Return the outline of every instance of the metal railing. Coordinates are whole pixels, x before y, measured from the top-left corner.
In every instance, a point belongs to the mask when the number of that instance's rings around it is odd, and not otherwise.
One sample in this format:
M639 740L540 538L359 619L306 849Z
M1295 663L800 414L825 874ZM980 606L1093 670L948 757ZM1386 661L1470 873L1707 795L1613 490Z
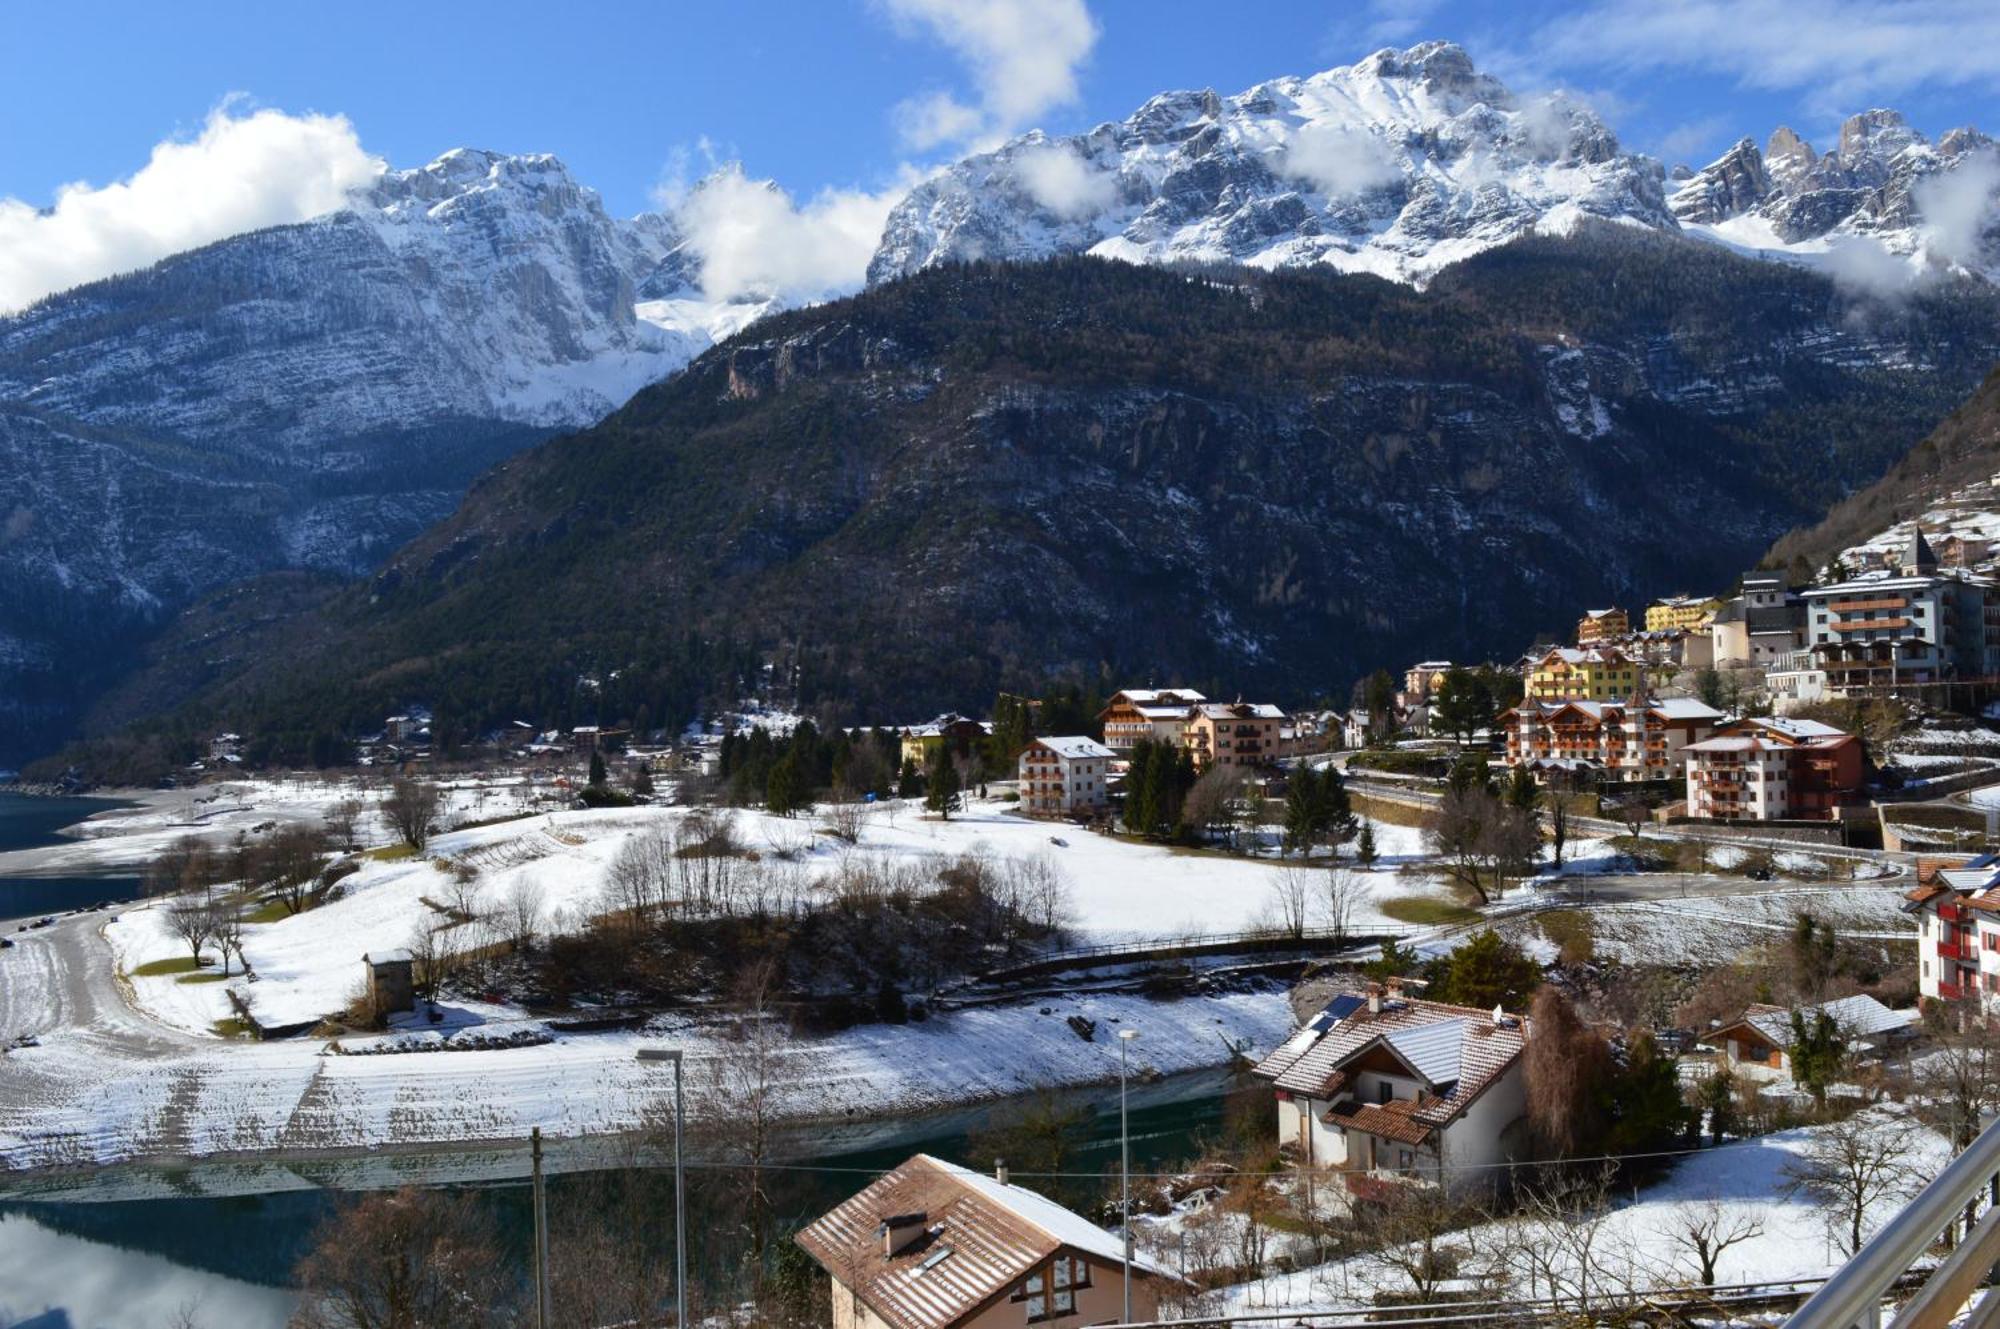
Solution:
M1987 1278L2000 1254L2000 1170L2000 1124L1992 1124L1874 1236L1786 1321L1787 1329L1881 1329L1883 1301L1955 1223L1986 1196L1989 1204L1983 1217L1894 1316L1893 1329L1943 1329ZM1975 1310L1967 1329L1982 1329L2000 1316L2000 1296L1988 1295Z

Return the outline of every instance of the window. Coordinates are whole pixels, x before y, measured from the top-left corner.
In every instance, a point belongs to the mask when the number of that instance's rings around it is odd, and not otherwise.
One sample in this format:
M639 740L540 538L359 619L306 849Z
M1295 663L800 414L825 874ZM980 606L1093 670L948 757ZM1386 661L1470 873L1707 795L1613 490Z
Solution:
M1393 1084L1386 1080L1381 1080L1377 1084L1378 1103L1386 1104L1395 1100L1395 1090Z
M1046 1268L1028 1276L1014 1295L1013 1300L1025 1303L1027 1320L1031 1323L1076 1314L1076 1290L1090 1286L1089 1265L1082 1257L1058 1254ZM1053 1282L1052 1295L1046 1295L1045 1275Z

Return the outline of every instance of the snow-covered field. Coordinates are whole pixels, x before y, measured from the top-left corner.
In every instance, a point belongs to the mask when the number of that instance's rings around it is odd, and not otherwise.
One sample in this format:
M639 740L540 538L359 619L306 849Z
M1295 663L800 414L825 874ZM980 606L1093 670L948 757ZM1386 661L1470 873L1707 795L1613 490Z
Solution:
M1801 914L1810 914L1843 937L1884 941L1887 945L1904 947L1913 959L1916 933L1909 917L1901 912L1902 897L1897 885L1752 889L1749 882L1742 893L1595 904L1588 913L1597 955L1631 964L1708 965L1725 963L1758 942L1784 942ZM1498 922L1497 929L1521 944L1532 946L1541 936L1534 917Z
M1821 1127L1806 1127L1699 1151L1677 1162L1668 1177L1615 1207L1592 1235L1593 1283L1603 1291L1698 1284L1698 1268L1678 1237L1690 1221L1714 1205L1725 1228L1755 1225L1761 1232L1723 1251L1716 1270L1718 1283L1772 1282L1822 1276L1844 1261L1821 1209L1793 1186L1786 1165L1798 1166ZM1226 1290L1224 1300L1232 1312L1328 1310L1365 1303L1378 1290L1407 1292L1408 1284L1378 1260L1364 1256L1246 1283ZM1902 1187L1868 1205L1864 1231L1871 1231L1897 1210L1922 1182L1934 1176L1949 1154L1943 1138L1909 1121L1900 1108L1869 1108L1878 1130L1908 1132L1907 1177ZM1472 1262L1538 1237L1502 1222L1455 1235L1450 1244L1470 1250ZM1536 1262L1549 1258L1545 1242Z
M454 886L448 864L465 863L479 872L469 891L475 911L496 913L523 882L541 896L544 930L573 931L604 906L608 869L624 846L689 815L688 809L650 807L591 811L563 810L434 837L422 858L371 860L342 883L343 897L304 914L247 926L243 950L256 977L189 983L176 974L131 978L135 999L149 1014L180 1029L200 1033L233 1013L225 988L250 1002L260 1022L281 1026L311 1022L341 1010L359 990L363 953L408 946L419 926L436 921ZM1179 851L1023 819L992 800L944 822L924 817L915 803L887 803L871 816L854 847L817 832L812 818L783 818L752 811L734 813L737 837L748 849L794 863L811 881L830 877L855 855L942 860L970 854L1002 859L1041 855L1059 867L1069 882L1075 933L1085 943L1237 932L1268 920L1282 867L1272 862ZM1434 877L1403 870L1420 856L1419 834L1410 828L1376 824L1379 859L1374 871L1357 874L1362 897L1350 922L1355 928L1384 922L1379 901L1408 894L1448 898ZM159 905L128 909L106 932L124 972L189 955ZM314 791L291 806L304 812L330 800ZM269 796L257 803L259 822L273 820ZM149 829L136 834L149 842L162 833Z

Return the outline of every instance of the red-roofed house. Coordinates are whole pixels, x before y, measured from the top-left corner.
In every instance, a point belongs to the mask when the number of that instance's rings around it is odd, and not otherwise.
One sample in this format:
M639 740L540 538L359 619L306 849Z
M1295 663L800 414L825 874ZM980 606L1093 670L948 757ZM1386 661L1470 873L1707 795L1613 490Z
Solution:
M1452 1184L1479 1180L1485 1167L1514 1158L1524 1136L1526 1101L1523 1055L1529 1030L1523 1017L1414 999L1392 989L1339 995L1254 1071L1277 1085L1280 1141L1314 1166L1396 1173Z
M1048 1325L1061 1329L1120 1321L1125 1265L1121 1239L1040 1194L926 1155L916 1155L800 1231L795 1240L825 1269L832 1283L832 1329L1015 1329L1019 1326ZM1168 1271L1136 1257L1132 1263L1132 1318L1143 1322L1157 1319L1161 1291L1181 1280Z
M1691 816L1730 820L1833 819L1838 808L1856 800L1865 775L1862 741L1836 728L1812 720L1755 717L1724 726L1708 738L1685 746L1687 809Z

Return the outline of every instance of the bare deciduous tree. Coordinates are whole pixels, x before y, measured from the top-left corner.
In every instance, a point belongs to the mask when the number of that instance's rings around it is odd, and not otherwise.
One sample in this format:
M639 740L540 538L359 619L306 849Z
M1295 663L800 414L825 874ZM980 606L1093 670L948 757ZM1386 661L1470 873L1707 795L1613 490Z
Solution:
M1692 1263L1701 1284L1706 1287L1714 1286L1721 1257L1729 1248L1764 1235L1764 1214L1759 1210L1737 1210L1724 1206L1719 1199L1711 1197L1697 1204L1681 1206L1672 1222L1664 1227L1663 1234L1671 1245Z
M1337 863L1331 863L1319 874L1319 911L1324 925L1338 941L1344 941L1348 934L1354 914L1365 894L1365 887L1360 876L1352 870Z
M217 899L212 906L210 930L220 954L223 975L228 976L230 955L234 953L247 969L247 962L243 956L244 917L239 903Z
M324 817L324 828L327 841L335 851L348 851L357 847L356 837L359 820L364 807L359 800L354 798L344 798L329 806Z
M450 922L432 923L424 920L415 927L410 945L413 985L418 995L433 1003L437 1001L442 986L464 963L467 938L463 925Z
M1299 940L1303 937L1309 915L1317 894L1318 883L1314 879L1315 873L1309 868L1287 867L1273 874L1268 888L1276 925L1289 937Z
M850 845L859 844L869 819L870 805L851 789L842 783L833 789L830 801L822 807L822 824L830 834Z
M769 957L753 962L739 975L731 994L732 1038L705 1064L705 1086L714 1110L699 1115L720 1125L713 1146L735 1166L752 1268L761 1272L770 1233L772 1205L765 1174L778 1138L779 1090L789 1080L780 1063L786 1039L774 1005L781 991L777 963Z
M472 1198L452 1191L406 1189L367 1195L342 1205L320 1231L296 1274L302 1302L291 1323L301 1329L480 1329L510 1323L514 1278L489 1221Z
M544 909L545 893L542 883L530 877L518 877L510 886L503 900L502 915L514 947L519 950L531 949L540 929Z
M441 806L441 795L435 784L403 777L396 780L380 806L384 817L403 843L414 850L421 851L427 842Z
M1806 1195L1820 1211L1830 1236L1849 1257L1857 1253L1869 1230L1869 1209L1910 1195L1918 1179L1911 1161L1911 1133L1905 1120L1885 1112L1862 1112L1815 1129L1804 1153L1784 1165L1788 1192Z
M1004 874L1012 892L1011 905L1046 935L1053 936L1064 931L1070 925L1074 909L1072 888L1068 874L1045 850L1028 856L1010 861Z
M164 911L169 930L189 947L194 964L199 967L201 960L201 946L211 938L215 920L215 911L209 895L204 892L189 892L169 902Z

